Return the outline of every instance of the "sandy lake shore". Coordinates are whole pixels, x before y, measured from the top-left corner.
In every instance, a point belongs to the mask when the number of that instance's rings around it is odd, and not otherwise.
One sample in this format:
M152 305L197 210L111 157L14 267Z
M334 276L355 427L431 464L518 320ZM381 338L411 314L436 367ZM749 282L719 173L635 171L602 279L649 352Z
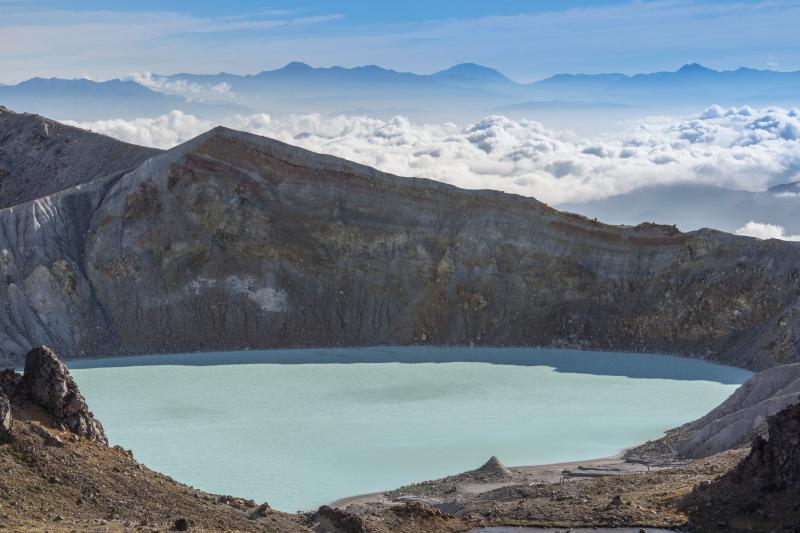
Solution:
M544 483L556 483L566 478L589 478L629 474L670 468L663 466L648 466L641 464L626 462L623 458L624 450L612 456L602 458L546 464L509 467L508 470L515 475L506 479L477 479L481 476L470 475L478 470L438 480L424 482L400 489L375 492L347 497L332 502L329 506L342 509L352 506L375 504L389 504L396 500L396 492L413 487L426 487L433 488L440 484L452 484L452 480L456 478L457 494L478 494L524 482L529 484ZM429 494L432 500L437 500L434 494ZM426 490L424 492L439 492Z

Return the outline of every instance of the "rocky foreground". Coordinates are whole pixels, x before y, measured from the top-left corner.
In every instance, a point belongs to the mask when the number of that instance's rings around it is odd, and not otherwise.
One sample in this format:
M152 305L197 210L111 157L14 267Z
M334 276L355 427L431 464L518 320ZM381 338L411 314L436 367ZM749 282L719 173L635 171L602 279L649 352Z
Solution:
M93 416L67 370L51 351L45 348L35 348L27 357L25 375L4 371L0 376L0 457L0 530L25 531L165 531L185 523L197 531L239 531L278 532L308 531L303 517L271 512L269 508L235 498L211 495L198 491L148 469L134 460L130 452L117 447L109 448L101 425Z
M800 531L800 404L793 404L768 419L768 437L757 437L748 456L732 470L711 483L701 483L687 499L683 507L698 530L710 530L723 526L731 530L746 531Z
M524 469L508 469L494 457L479 469L440 480L415 485L387 493L382 503L364 502L342 508L324 506L314 513L287 514L270 509L269 505L227 496L212 495L178 483L137 463L130 452L117 447L109 448L101 423L95 419L66 368L48 348L39 347L28 353L24 375L6 369L0 378L0 531L213 531L355 533L456 533L480 526L511 525L562 527L640 527L689 528L693 531L779 531L798 523L800 494L800 406L794 404L768 419L768 438L758 437L749 456L746 450L724 452L677 467L650 471L607 473L598 476L579 467L559 480L539 478Z
M490 191L468 191L430 180L403 178L250 134L218 128L180 146L137 162L149 154L85 132L87 141L60 143L63 132L41 117L4 113L0 161L4 190L26 180L47 183L56 167L69 166L70 188L0 211L0 299L8 304L0 310L0 359L17 364L32 346L43 342L71 356L279 347L393 344L534 345L677 353L758 369L798 361L800 346L800 243L738 237L708 230L684 234L667 225L611 226L553 209L533 199Z

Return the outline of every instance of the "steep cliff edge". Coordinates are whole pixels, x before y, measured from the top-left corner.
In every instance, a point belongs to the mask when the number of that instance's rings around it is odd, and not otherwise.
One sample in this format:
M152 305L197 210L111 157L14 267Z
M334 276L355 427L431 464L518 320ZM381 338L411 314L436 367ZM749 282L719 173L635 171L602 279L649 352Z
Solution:
M46 343L75 356L308 345L429 344L541 345L687 354L757 369L798 360L800 325L800 244L744 238L707 230L686 235L666 226L615 227L557 211L533 199L490 191L469 191L427 180L399 177L253 135L219 128L148 160L122 177L110 177L0 212L0 294L9 304L0 311L1 348L7 360L16 360L34 344Z
M133 169L146 159L157 154L159 150L133 145L109 137L59 123L37 115L13 112L0 105L0 209L31 201L103 176L110 175Z

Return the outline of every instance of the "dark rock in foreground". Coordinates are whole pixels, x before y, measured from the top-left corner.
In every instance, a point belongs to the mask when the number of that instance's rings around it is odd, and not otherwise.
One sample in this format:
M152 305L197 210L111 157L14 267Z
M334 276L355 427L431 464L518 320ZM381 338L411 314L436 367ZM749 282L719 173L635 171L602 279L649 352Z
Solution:
M699 531L712 531L714 526L724 525L727 531L796 531L800 521L800 404L793 404L768 419L768 438L757 436L749 454L736 468L712 483L700 485L687 500L686 507L691 521Z
M24 374L20 377L11 371L4 371L0 386L0 391L7 391L15 400L32 403L42 409L45 414L54 418L57 424L63 425L71 432L94 442L107 445L108 441L101 423L94 418L76 384L65 366L49 348L41 346L31 350L26 357ZM0 413L2 413L2 399L6 397L0 395Z
M39 347L27 356L26 374L22 376L7 370L0 373L0 530L32 532L59 531L103 531L107 532L188 530L201 532L232 531L271 533L311 533L304 516L265 511L257 514L232 502L181 484L136 462L130 452L118 447L108 447L100 424L94 419L69 374L50 349ZM7 433L14 414L11 435Z

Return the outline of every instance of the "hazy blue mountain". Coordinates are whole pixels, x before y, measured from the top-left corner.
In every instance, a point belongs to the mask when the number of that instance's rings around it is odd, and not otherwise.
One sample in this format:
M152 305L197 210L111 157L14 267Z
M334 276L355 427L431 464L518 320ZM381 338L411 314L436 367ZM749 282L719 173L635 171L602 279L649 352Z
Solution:
M337 114L353 111L384 118L401 110L413 120L470 122L496 112L512 117L538 120L553 128L569 128L585 135L605 131L621 122L652 114L680 114L697 113L711 104L732 105L772 105L795 106L800 89L800 72L781 72L743 68L732 71L718 71L695 64L686 65L675 71L632 75L620 74L560 74L532 84L519 84L493 68L466 62L432 74L402 72L373 65L351 68L337 66L320 68L293 61L282 68L244 75L230 73L154 75L153 80L161 92L154 91L130 81L95 82L90 80L32 79L14 86L0 86L0 103L16 109L69 119L88 120L115 117L128 118L160 115L175 108L211 119L237 113L265 112L270 114L309 113ZM225 87L225 95L209 90L202 101L184 98L188 85L201 92L221 85Z
M769 188L768 191L773 194L784 195L789 195L796 194L800 195L800 181L796 181L788 183L777 185Z
M491 112L494 107L525 98L528 87L514 82L496 70L475 64L461 64L433 74L419 74L397 71L374 65L351 68L334 66L318 68L299 62L292 62L281 68L250 75L237 75L226 73L211 75L181 74L157 76L157 80L173 84L182 82L210 86L222 83L228 84L237 101L249 107L273 113L340 113L355 109L377 116L384 116L396 109L408 110L412 118L434 120L473 120Z
M667 224L672 224L679 220L678 228L686 231L709 227L729 232L733 232L751 221L774 224L783 226L789 234L800 234L800 193L800 181L773 187L766 191L754 192L735 190L712 186L687 184L649 187L591 202L562 204L558 208L601 220L605 223L635 225L645 221Z
M157 77L166 80L183 80L189 82L204 84L229 83L234 90L249 89L269 83L334 82L368 87L372 84L395 83L404 85L409 84L428 87L450 87L471 88L497 85L523 87L494 69L471 63L456 65L448 69L428 75L403 72L372 65L349 68L337 66L329 67L313 67L305 63L294 61L279 69L264 71L254 74L239 75L226 73L212 74L195 74L183 73ZM304 90L312 90L311 86Z
M143 116L154 116L178 109L188 112L200 113L206 116L226 115L241 109L241 106L191 102L180 96L166 94L152 90L132 81L114 80L100 82L84 79L34 78L15 85L0 85L0 105L26 112L65 119L82 120L95 120L113 118L131 119Z
M292 62L284 67L251 75L218 74L214 75L177 74L158 78L167 81L212 85L226 82L241 104L275 113L302 112L338 113L355 109L378 116L384 116L394 109L406 109L411 119L469 121L493 113L501 113L511 117L536 119L554 127L572 128L584 133L600 131L612 123L655 113L697 113L711 104L732 105L797 105L796 95L800 93L800 72L781 72L743 68L732 71L718 71L696 64L686 65L675 71L630 75L616 73L606 74L560 74L532 84L520 84L492 68L467 62L432 74L400 72L373 65L353 68L336 67L316 68L301 62Z
M519 85L498 71L491 68L472 63L463 63L442 71L436 72L429 77L442 83L459 87L473 87L503 89L520 87Z
M721 105L768 104L797 105L797 95L800 90L800 71L784 72L751 69L743 67L733 71L717 71L695 63L685 65L676 71L630 75L620 74L561 74L532 84L533 93L540 98L556 97L560 99L600 101L641 104L658 108L674 104L695 104L706 105L713 102Z

